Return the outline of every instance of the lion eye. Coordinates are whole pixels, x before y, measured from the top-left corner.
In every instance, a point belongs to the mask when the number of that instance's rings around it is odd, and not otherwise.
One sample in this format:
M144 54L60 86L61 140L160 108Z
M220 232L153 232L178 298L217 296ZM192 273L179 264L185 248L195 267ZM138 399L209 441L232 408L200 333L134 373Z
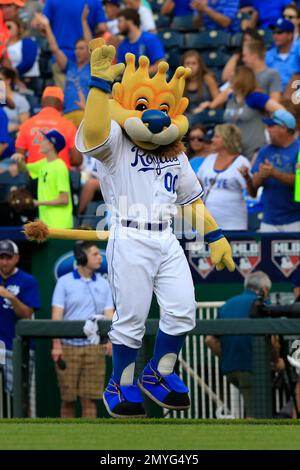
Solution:
M142 111L146 110L147 109L148 109L146 104L144 103L140 103L136 105L135 110Z
M169 111L169 106L167 104L163 103L160 107L160 111L166 114L167 116Z

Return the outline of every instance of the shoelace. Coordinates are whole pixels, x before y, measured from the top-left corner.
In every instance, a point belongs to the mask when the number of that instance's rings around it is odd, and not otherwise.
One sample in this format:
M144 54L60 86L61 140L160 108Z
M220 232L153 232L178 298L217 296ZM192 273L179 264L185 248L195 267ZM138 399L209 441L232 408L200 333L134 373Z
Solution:
M124 401L121 395L121 393L120 386L111 379L111 380L108 385L107 390L109 393L118 395L119 402L120 402ZM111 388L112 386L113 390L109 389L110 386Z
M143 379L142 377L143 382L148 384L155 385L160 385L168 391L171 392L171 389L168 388L163 382L164 382L164 378L152 368L151 364L150 367L153 373L153 375L149 374L143 374ZM150 382L149 379L153 379L153 378L157 380L153 382L151 380ZM146 378L149 380L146 380L144 379Z

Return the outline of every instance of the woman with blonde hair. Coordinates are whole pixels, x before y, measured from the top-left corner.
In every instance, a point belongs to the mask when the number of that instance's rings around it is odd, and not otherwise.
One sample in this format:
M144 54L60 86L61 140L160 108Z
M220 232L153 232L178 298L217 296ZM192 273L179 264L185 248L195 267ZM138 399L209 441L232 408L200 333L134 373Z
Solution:
M189 67L192 71L191 76L186 80L185 95L189 100L189 105L186 112L187 114L191 113L202 102L209 100L214 100L219 94L218 86L214 75L210 72L199 54L196 50L188 50L183 56L183 63L184 67Z
M246 182L240 171L241 166L250 169L250 163L241 153L241 133L238 127L232 124L223 124L216 126L212 141L213 153L206 158L201 166L197 175L203 187L205 195L204 200L206 205L219 225L224 230L247 230L248 224L246 203L242 194L246 189Z
M261 121L267 112L272 113L279 109L285 109L283 106L269 96L268 94L262 93L253 70L246 66L242 65L236 68L230 83L230 89L225 97L222 93L211 102L206 104L205 108L215 109L223 105L225 100L227 101L224 114L224 121L230 123L236 124L239 128L241 132L242 146L242 152L250 161L262 146L266 144L266 136L265 127Z
M232 92L228 97L224 115L225 122L236 124L239 128L241 132L242 148L242 152L248 159L252 159L255 154L266 142L266 135L264 126L262 120L266 112L272 113L279 109L285 109L282 105L270 98L270 96L261 92L253 70L245 66L238 66L231 82Z

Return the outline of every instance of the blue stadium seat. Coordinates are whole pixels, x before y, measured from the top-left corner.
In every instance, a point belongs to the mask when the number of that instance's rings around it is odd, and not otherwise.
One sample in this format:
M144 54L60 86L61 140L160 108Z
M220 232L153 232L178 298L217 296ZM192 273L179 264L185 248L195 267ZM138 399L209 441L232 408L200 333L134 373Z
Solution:
M223 67L219 68L213 68L209 67L210 72L212 72L219 86L220 85L222 84L222 77Z
M231 36L228 32L220 31L213 30L211 31L207 31L196 33L185 33L185 48L188 49L218 49L221 47L226 47L230 45Z
M186 16L175 16L172 21L171 23L171 27L173 30L181 32L198 31L198 28L195 27L193 21L194 18L193 15L188 15Z
M259 34L263 37L265 45L268 48L272 46L273 44L273 35L272 30L268 29L261 29L257 31L259 32Z
M166 52L165 57L165 58L169 65L170 69L174 71L175 69L181 65L182 65L182 53L180 49L175 48Z
M148 0L150 4L151 8L154 13L159 13L162 6L164 2L164 0Z
M215 69L218 68L223 68L226 64L231 56L222 51L219 51L216 50L212 51L205 51L201 52L201 56L207 67Z
M231 36L230 47L233 48L240 48L242 44L243 33L241 32L237 32Z
M169 28L170 26L171 19L170 16L165 16L157 14L154 14L153 17L158 31L164 31L164 30Z
M224 117L224 110L220 109L215 110L207 109L203 111L203 112L189 116L189 120L190 126L194 125L195 124L210 125L210 126L214 125L221 124L224 122L223 115Z
M164 45L165 49L178 48L183 48L184 44L184 34L173 31L167 30L169 31L162 32L158 34L160 38Z
M0 200L5 200L9 192L10 188L14 186L19 187L27 186L25 185L27 184L29 179L28 174L27 172L22 172L18 174L18 175L14 177L10 175L8 171L6 172L0 173Z

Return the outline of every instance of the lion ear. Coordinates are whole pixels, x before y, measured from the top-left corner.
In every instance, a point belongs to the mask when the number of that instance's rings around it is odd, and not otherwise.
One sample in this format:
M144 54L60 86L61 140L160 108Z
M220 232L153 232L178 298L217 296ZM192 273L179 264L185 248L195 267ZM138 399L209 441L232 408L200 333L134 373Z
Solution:
M182 98L181 98L178 106L176 111L176 115L180 115L184 113L188 106L189 102L188 98L184 97Z
M124 89L122 84L120 83L115 83L112 90L112 95L113 99L120 103L122 102L123 97L124 93Z

